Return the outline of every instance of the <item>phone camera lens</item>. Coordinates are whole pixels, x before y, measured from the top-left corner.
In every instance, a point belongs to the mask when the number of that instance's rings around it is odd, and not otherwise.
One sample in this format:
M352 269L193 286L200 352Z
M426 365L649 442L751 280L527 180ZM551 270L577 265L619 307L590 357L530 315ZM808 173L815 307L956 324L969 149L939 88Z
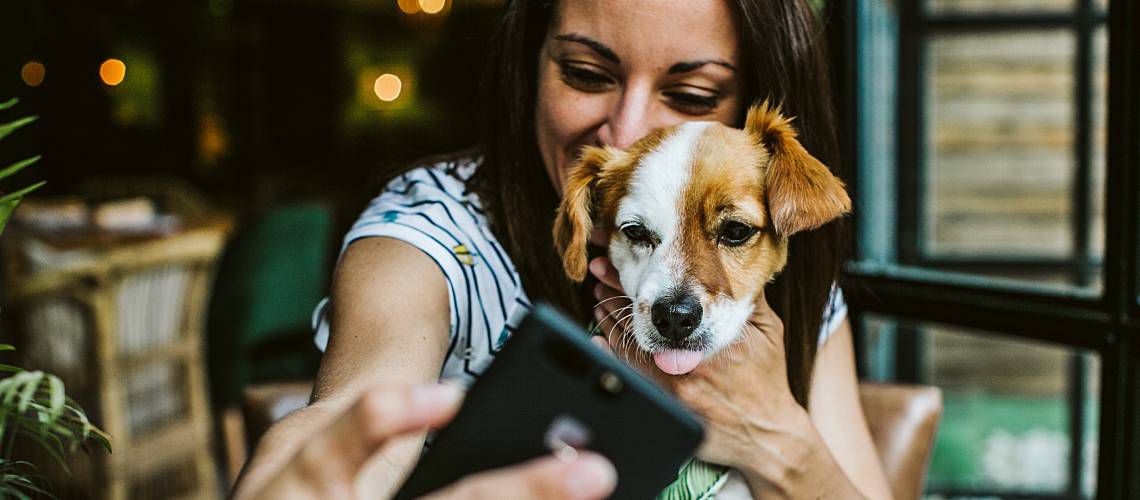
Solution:
M621 379L614 373L610 371L604 371L599 378L599 385L603 390L612 395L618 395L622 390L624 385Z

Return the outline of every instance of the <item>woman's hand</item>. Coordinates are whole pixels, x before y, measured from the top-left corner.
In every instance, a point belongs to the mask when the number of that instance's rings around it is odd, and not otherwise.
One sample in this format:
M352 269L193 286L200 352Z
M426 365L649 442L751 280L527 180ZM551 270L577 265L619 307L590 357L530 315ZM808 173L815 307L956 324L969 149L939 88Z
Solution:
M234 498L281 499L355 498L354 485L362 465L389 440L430 427L437 427L449 421L457 412L462 395L458 389L441 384L409 387L379 387L367 392L346 412L320 433L312 437L284 468L256 493L247 496L238 491ZM582 452L574 462L566 463L551 457L540 458L520 465L470 476L428 497L441 499L494 498L538 499L543 498L587 499L607 497L616 486L616 472L610 463L597 454Z
M608 337L614 336L628 326L631 300L622 290L617 270L611 263L608 257L598 257L590 261L588 267L591 274L597 279L598 283L594 286L593 295L597 302L593 310L596 327L592 333ZM604 230L596 229L591 236L591 243L602 248L608 248L608 235Z
M766 444L755 439L764 432L797 421L808 422L806 412L795 401L787 381L783 323L762 297L738 340L698 366L693 372L680 376L670 376L655 368L645 357L634 353L622 352L622 358L675 394L680 400L704 418L706 427L706 438L697 456L706 461L738 468L756 461L757 448ZM619 320L625 316L620 309L630 303L620 288L616 270L606 257L598 257L590 262L590 271L600 282L595 289L595 297L600 303L595 309L595 318L607 339L606 346L612 348L629 344L628 339L621 339L621 331L625 324Z
M688 374L681 376L660 376L656 377L681 400L705 419L706 438L697 456L706 461L745 470L774 461L786 461L788 466L797 466L793 450L772 449L772 434L810 424L807 412L795 401L787 381L783 323L762 296L738 339Z
M688 374L673 377L660 371L642 354L619 349L622 358L671 392L704 420L706 437L696 456L702 460L731 467L740 471L748 482L754 497L763 498L857 498L861 496L842 471L813 425L806 410L795 401L787 380L783 322L770 307L765 298L761 297L738 339ZM613 351L615 346L630 345L629 339L621 339L625 314L619 310L630 303L622 291L617 271L605 256L590 261L589 271L601 282L595 289L595 298L601 302L594 312L602 332L606 334L606 340L596 337L596 343Z

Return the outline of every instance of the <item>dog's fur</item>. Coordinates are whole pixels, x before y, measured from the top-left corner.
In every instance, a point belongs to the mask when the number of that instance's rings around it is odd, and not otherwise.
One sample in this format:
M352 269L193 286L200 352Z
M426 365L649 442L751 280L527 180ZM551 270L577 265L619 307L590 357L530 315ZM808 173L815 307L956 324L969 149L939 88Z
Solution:
M798 232L813 229L849 212L852 205L842 182L798 142L791 120L766 102L750 108L743 131L713 122L690 122L653 132L625 150L586 147L569 175L554 226L554 241L562 256L567 276L578 283L584 279L587 268L586 244L594 227L604 228L610 236L608 253L633 304L628 314L618 316L621 326L648 355L676 348L701 352L706 359L737 339L768 282L785 266L789 236ZM651 306L669 294L692 294L705 313L691 335L679 341L659 334L651 320ZM755 233L738 246L724 244L725 221L755 227ZM631 224L643 226L650 238L634 242L621 229Z

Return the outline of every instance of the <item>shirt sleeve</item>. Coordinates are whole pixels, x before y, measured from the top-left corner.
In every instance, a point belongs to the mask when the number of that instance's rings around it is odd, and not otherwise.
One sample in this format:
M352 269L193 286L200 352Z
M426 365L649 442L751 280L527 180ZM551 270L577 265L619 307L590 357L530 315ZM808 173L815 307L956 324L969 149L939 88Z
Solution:
M822 346L835 332L847 318L847 306L842 291L838 286L833 284L829 295L829 299L824 313L819 336L818 345Z
M468 239L477 228L463 227L467 221L458 212L466 209L447 195L449 186L446 182L455 179L444 179L437 175L412 172L394 180L379 196L372 200L345 237L341 249L341 256L349 245L362 238L387 237L408 243L432 259L442 273L447 283L449 303L449 344L453 344L460 326L458 312L465 308L472 293L468 288L474 278L465 267L470 259L466 249L475 246ZM327 346L329 335L328 315L329 299L325 298L315 309L312 320L315 333L314 342L322 352Z

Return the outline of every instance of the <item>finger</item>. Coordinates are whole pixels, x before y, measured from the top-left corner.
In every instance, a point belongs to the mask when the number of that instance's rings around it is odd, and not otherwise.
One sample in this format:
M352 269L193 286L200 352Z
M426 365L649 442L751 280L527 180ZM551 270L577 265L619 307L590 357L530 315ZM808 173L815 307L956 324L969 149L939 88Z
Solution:
M613 298L616 296L615 292L610 288L600 283L594 285L592 292L594 297L597 302L594 308L595 320L600 323L616 310L617 304L615 303L621 300Z
M595 227L591 233L590 241L591 243L600 247L607 247L609 242L609 234L608 230L602 227Z
M590 261L589 266L590 272L602 283L622 293L623 293L618 272L608 257L597 257Z
M598 347L609 354L614 355L613 351L609 343L605 337L595 335L590 338L591 342Z
M782 334L783 328L783 324L781 319L771 307L765 296L761 296L756 302L756 306L749 320L762 330L767 332L777 330Z
M630 303L629 299L603 284L599 283L594 286L594 296L599 300L594 312L599 332L607 335L618 328L614 326L624 322L629 312L628 307Z
M594 453L582 451L574 462L567 463L548 456L516 466L487 472L472 476L428 497L439 500L448 499L575 499L592 499L605 498L613 492L617 482L617 474L612 464L603 457Z
M298 459L290 464L300 468L304 476L321 478L333 482L347 480L351 481L365 462L391 437L432 426L439 426L450 420L457 411L463 395L457 387L440 384L408 387L378 387L365 392L357 402L327 428L312 439L300 450Z

